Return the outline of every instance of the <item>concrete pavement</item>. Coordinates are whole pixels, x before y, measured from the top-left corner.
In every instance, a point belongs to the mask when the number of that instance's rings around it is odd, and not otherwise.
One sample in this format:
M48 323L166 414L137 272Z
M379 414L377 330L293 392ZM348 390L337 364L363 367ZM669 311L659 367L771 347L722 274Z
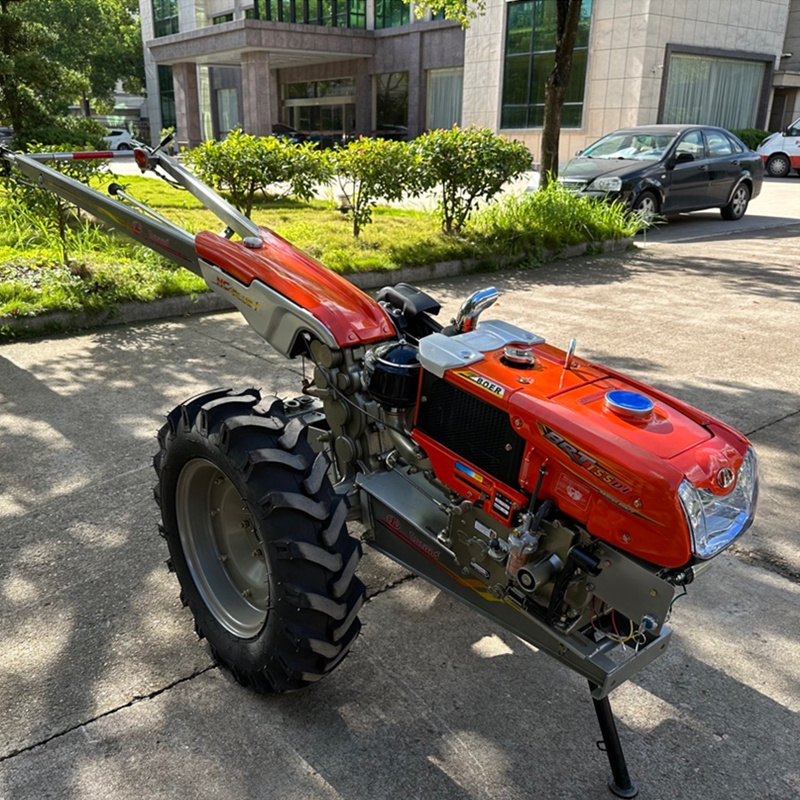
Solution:
M234 313L229 313L0 346L0 798L294 798L507 800L605 797L606 759L594 746L598 734L585 683L554 662L370 551L361 568L372 597L363 610L364 631L344 665L307 692L271 698L257 698L214 667L178 599L177 582L167 572L152 499L154 435L166 411L189 395L213 386L260 386L279 394L296 394L301 366L275 356ZM786 800L800 797L800 564L797 485L800 481L800 265L800 224L780 226L687 244L658 244L625 254L551 264L535 271L473 276L427 284L425 290L442 300L447 319L471 290L494 282L504 297L488 316L515 321L562 347L575 335L579 353L648 381L721 417L751 435L761 458L763 496L754 529L675 605L673 642L661 659L611 696L630 767L645 799Z

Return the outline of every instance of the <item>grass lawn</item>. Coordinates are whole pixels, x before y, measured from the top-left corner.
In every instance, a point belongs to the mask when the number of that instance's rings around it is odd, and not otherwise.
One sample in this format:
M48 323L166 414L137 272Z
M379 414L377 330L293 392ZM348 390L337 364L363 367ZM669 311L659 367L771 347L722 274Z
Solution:
M354 240L351 221L334 207L335 203L319 200L304 204L290 199L258 203L251 217L259 224L270 228L330 268L341 273L396 269L467 258L489 267L499 262L536 264L544 248L556 249L560 246L601 239L618 239L633 235L636 226L619 209L573 197L557 187L552 192L507 199L476 214L462 237L443 235L435 215L422 211L377 207L371 224ZM66 264L54 222L46 222L32 213L13 208L8 197L0 196L0 316L27 317L54 310L99 312L125 301L148 301L159 298L205 292L208 288L200 278L116 234L110 234L84 217L69 228ZM141 176L105 177L94 183L101 190L113 180L124 186L126 192L191 232L222 229L220 221L187 192L175 189L159 179Z

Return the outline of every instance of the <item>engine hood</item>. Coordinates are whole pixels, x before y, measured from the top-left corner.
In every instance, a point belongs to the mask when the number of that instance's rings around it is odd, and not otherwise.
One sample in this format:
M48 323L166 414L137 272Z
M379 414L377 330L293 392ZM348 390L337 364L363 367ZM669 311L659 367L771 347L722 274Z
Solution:
M553 398L553 402L561 408L581 417L585 425L609 441L618 441L625 449L645 451L659 458L668 460L710 438L711 434L703 427L663 401L649 397L639 391L634 384L619 378L605 376L600 380L572 389ZM650 401L653 407L650 412L642 416L635 416L618 409L606 399L618 392L627 392Z
M606 176L632 177L660 162L648 162L644 165L641 160L621 159L611 159L578 157L569 161L561 172L559 177L573 179L581 179L589 182L598 177Z

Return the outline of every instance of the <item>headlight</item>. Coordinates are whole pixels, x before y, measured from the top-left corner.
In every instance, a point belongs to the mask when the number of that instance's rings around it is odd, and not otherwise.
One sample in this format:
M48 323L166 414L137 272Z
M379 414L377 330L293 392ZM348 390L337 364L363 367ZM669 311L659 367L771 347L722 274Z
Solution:
M754 450L749 448L738 472L734 489L726 496L718 496L707 490L698 488L685 479L679 487L679 495L687 520L692 537L694 554L701 559L710 559L730 544L751 525L754 517L758 490L757 460Z
M591 188L595 190L608 192L615 191L620 191L622 187L622 182L620 177L600 177L592 181Z

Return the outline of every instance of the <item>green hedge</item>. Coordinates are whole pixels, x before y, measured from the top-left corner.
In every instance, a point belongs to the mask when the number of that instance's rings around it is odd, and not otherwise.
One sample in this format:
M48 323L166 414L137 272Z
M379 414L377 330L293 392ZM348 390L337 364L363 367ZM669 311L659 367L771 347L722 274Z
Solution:
M730 131L743 141L747 146L753 150L755 150L764 139L770 135L770 132L755 128L748 128L744 129L737 129Z

